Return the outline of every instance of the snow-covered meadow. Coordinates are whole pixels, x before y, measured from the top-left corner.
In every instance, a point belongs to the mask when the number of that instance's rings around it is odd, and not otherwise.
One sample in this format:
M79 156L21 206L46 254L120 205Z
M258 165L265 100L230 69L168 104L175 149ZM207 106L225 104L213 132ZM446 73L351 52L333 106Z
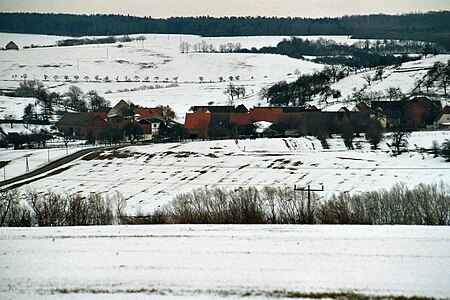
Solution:
M0 228L0 299L63 299L67 298L92 299L244 299L303 298L321 294L326 299L357 299L367 299L371 296L410 296L450 298L450 232L448 227L398 226L237 226L226 225L210 226L172 225L168 226L130 226L27 228Z
M380 150L370 150L370 146L363 138L355 139L356 150L347 150L341 138L329 139L330 149L323 149L319 140L311 137L301 138L213 141L160 144L141 146L130 146L119 150L106 152L97 157L87 156L76 160L62 167L51 175L24 186L44 193L50 190L62 193L83 193L96 192L106 195L112 195L119 191L127 200L127 211L132 214L151 211L167 203L180 193L190 192L194 189L206 187L221 187L234 189L243 186L261 188L265 186L324 186L325 191L319 194L326 199L334 193L343 192L355 193L392 187L396 183L402 182L412 187L421 183L450 183L450 166L441 158L435 158L432 154L420 153L417 149L430 148L434 139L440 143L450 138L450 132L440 131L436 132L416 132L410 138L410 152L394 158L383 141Z

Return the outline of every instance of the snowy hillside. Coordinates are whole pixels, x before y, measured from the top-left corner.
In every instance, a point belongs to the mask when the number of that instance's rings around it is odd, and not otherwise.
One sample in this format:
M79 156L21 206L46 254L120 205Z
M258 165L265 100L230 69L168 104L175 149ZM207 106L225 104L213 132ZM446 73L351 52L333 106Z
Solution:
M228 77L233 76L233 84L246 87L246 95L243 99L235 100L235 104L243 103L248 107L267 104L257 96L261 88L281 80L294 81L298 74L306 74L323 69L323 65L279 55L266 54L218 53L181 53L179 47L183 41L192 45L203 42L210 44L217 50L222 45L229 43L240 43L243 48L274 46L285 37L281 36L241 37L204 37L189 35L161 35L145 34L145 40L111 44L25 49L17 51L2 51L0 59L0 89L15 89L25 74L28 79L44 80L45 75L48 79L43 83L53 91L65 93L70 85L78 85L83 91L96 90L114 105L121 99L128 100L143 106L168 105L174 108L179 121L183 122L185 114L191 106L212 104L217 105L225 105L230 101L224 92L229 81ZM366 88L365 91L383 91L390 86L399 87L405 94L414 87L414 82L425 74L427 68L437 61L445 62L450 59L450 55L438 56L404 64L399 69L387 68L383 79ZM18 40L20 45L39 44L53 44L64 37L10 34L0 33L0 42L6 43L10 40ZM337 101L343 101L356 90L360 90L364 84L363 73L358 73L337 83L332 87L341 91L342 97ZM359 40L352 40L345 36L325 36L340 43L351 44ZM0 97L1 114L5 112L5 103L12 100ZM17 116L21 116L18 104L11 104L11 109ZM413 67L415 71L407 72L399 72ZM302 38L319 39L319 35ZM112 82L105 82L106 76ZM224 82L219 82L219 77L223 78ZM68 75L68 80L63 78Z
M411 92L416 86L417 82L425 76L429 68L431 68L435 62L442 62L446 63L450 59L450 55L439 55L432 57L427 57L420 60L404 63L399 67L392 66L384 69L383 79L378 81L372 81L369 86L364 78L367 74L373 77L376 71L369 71L351 75L343 79L332 85L332 88L341 91L342 97L335 100L329 100L330 104L337 103L334 105L326 106L325 111L335 111L344 106L350 109L352 109L356 103L352 101L348 104L344 104L343 100L352 98L352 94L356 91L362 91L368 94L380 92L385 93L388 88L400 88L401 91L406 94ZM319 101L314 102L317 106L321 106L324 104ZM441 104L446 105L447 102L442 97L443 103Z
M296 72L308 73L322 69L322 65L278 55L266 55L219 53L180 53L179 46L181 42L197 43L204 41L212 45L217 49L221 44L232 43L239 43L244 47L261 47L267 45L274 45L286 37L240 37L206 38L197 36L169 35L143 35L147 38L144 42L136 41L119 44L90 45L67 47L24 49L17 51L4 51L0 60L0 88L11 89L17 87L24 74L30 79L44 80L44 75L48 76L48 81L44 83L53 91L64 93L72 83L79 86L86 92L94 88L114 104L121 99L130 100L145 107L157 104L167 104L174 107L179 117L183 117L191 105L205 105L211 101L221 105L229 101L224 93L227 82L219 83L219 76L226 81L229 76L239 77L235 84L246 86L249 97L245 101L248 106L256 105L259 100L256 94L265 85L281 80L294 80ZM41 36L28 35L30 45L36 37L36 44L46 39ZM0 40L14 40L14 34L0 34ZM95 81L97 74L101 80L108 76L113 82ZM126 77L132 81L119 83L115 81L126 81ZM66 75L70 78L69 83L64 79ZM172 87L165 89L158 89L168 85ZM23 41L23 35L19 35L18 39ZM78 82L74 78L75 74L79 76ZM122 92L126 90L136 90L132 92ZM86 83L85 76L90 77ZM50 45L55 41L48 40ZM199 81L203 76L203 84ZM176 81L178 86L172 86Z
M132 146L113 152L106 152L98 156L87 155L85 159L78 159L54 172L49 176L24 186L44 192L51 190L63 193L78 193L95 192L112 195L117 191L123 194L128 201L128 212L133 213L140 211L150 211L167 203L180 193L189 192L196 188L209 187L237 188L241 186L253 186L259 188L266 186L305 186L310 184L316 186L324 185L325 191L319 195L326 198L334 193L347 191L353 193L389 188L397 182L403 182L412 187L421 183L430 183L449 182L450 166L441 158L435 158L429 154L421 154L415 151L396 157L391 156L384 142L381 150L373 151L365 140L361 139L354 140L358 150L347 151L342 140L338 138L328 140L331 149L325 151L318 140L314 138L296 138L294 139L274 139L240 140L237 143L233 140L161 144L142 146ZM450 139L450 132L416 132L409 140L411 149L430 148L433 139L441 143L446 139ZM23 166L23 159L18 158L18 167Z

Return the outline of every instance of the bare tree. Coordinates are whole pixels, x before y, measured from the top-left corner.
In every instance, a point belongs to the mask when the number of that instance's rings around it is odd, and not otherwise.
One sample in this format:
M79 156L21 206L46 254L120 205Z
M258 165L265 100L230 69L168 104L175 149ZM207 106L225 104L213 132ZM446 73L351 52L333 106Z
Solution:
M367 83L370 87L372 80L372 76L371 78L370 74L366 73L367 74L362 75L362 77L365 81L366 80Z
M394 156L399 155L407 148L409 144L408 139L411 133L399 127L392 132L392 133L390 137L391 143L390 145L388 144L393 150Z

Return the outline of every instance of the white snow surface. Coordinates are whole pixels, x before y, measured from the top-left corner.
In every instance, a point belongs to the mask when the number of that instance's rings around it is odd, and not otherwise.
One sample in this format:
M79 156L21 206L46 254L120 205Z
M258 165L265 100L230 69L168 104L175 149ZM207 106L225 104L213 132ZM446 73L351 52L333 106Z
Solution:
M422 154L415 150L422 148L430 148L434 139L440 144L446 139L450 139L450 131L414 132L409 140L411 151L394 158L383 141L380 150L370 150L370 146L363 138L355 139L356 150L347 150L342 139L336 137L328 140L331 149L323 149L319 140L311 137L276 139L239 140L203 141L180 143L154 144L143 146L130 146L118 151L129 156L124 158L98 158L90 160L78 159L61 168L61 172L36 181L25 186L43 192L50 190L62 193L84 193L97 192L103 195L112 195L117 192L122 193L127 200L127 211L131 213L151 211L168 203L179 193L191 192L193 189L206 187L210 188L217 187L233 189L240 187L289 186L324 185L325 192L320 193L325 199L337 192L345 192L356 193L392 187L396 183L403 182L411 188L421 183L429 184L442 182L450 184L450 165L441 158L435 158L430 154ZM18 158L18 166L23 168L23 159Z
M185 225L159 225L151 226L60 227L44 228L0 228L0 299L58 299L63 298L92 299L133 299L137 298L164 299L265 299L274 298L275 291L306 293L353 293L365 295L416 296L450 298L450 232L448 227L416 226L323 226Z
M7 162L6 166L0 168L0 181L6 180L27 173L27 161L29 171L32 171L47 164L52 161L73 153L85 147L76 143L69 143L67 149L62 147L63 143L56 141L55 142L49 141L48 144L50 146L54 145L59 147L43 149L28 149L14 150L11 148L0 148L0 162Z

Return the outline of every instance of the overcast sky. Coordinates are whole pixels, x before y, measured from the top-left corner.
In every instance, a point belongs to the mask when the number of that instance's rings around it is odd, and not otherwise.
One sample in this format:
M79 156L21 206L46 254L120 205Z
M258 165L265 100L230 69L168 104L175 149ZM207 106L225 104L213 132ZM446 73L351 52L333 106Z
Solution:
M283 16L316 17L330 17L359 14L374 14L378 13L391 14L398 14L412 12L421 12L441 10L450 10L450 0L0 0L0 12L42 12L88 14L99 13L127 14L141 16L163 17L178 16L198 16L202 15L219 16Z

